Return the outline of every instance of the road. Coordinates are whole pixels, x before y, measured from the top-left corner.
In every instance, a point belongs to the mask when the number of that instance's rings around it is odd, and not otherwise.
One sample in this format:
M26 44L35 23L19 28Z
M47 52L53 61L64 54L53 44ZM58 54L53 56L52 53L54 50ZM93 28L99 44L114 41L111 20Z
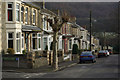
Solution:
M68 68L66 68L63 70L55 72L43 73L15 73L7 72L3 72L3 78L118 78L118 55L110 55L109 57L97 58L97 62L95 63L88 63L78 64Z

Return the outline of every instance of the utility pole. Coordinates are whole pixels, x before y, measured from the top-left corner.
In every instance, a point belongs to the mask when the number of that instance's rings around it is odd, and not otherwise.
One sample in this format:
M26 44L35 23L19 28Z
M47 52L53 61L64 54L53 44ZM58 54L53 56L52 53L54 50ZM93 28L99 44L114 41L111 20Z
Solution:
M104 32L104 44L103 48L105 51L106 41L106 32Z
M119 44L118 49L118 53L120 53L120 27L119 29L120 25L120 0L118 3L118 46Z
M92 26L91 15L91 9L90 12L90 52L91 50L91 40L92 28L91 30Z

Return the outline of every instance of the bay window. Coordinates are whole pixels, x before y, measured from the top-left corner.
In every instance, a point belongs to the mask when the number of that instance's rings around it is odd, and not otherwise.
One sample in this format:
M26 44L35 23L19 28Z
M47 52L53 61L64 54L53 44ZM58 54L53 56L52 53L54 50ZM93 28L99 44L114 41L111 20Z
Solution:
M23 20L24 16L23 17L24 13L24 7L22 5L21 10L21 21L23 24Z
M9 32L11 33L8 33L8 48L13 48L13 32Z
M43 42L44 46L43 44L44 51L47 45L47 37L44 37Z
M25 13L25 22L27 25L28 19L28 8L26 6Z
M35 26L36 20L36 10L33 10L33 23Z
M38 37L38 49L41 49L41 37L39 33L37 39Z
M22 48L24 48L24 35L22 33Z
M32 36L32 41L33 49L37 49L37 34L33 33Z
M8 21L13 21L13 3L11 2L8 3L7 11Z
M16 36L16 46L17 52L20 52L20 33L17 33Z
M16 4L16 21L20 21L20 4Z

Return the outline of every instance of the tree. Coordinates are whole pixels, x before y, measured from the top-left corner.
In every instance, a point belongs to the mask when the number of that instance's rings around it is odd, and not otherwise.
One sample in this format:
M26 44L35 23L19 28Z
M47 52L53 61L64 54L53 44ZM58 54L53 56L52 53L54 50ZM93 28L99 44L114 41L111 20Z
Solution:
M57 43L58 39L57 41L58 33L58 32L63 25L64 24L68 22L69 21L69 17L66 12L63 12L61 17L59 14L59 10L58 13L58 15L55 15L54 19L54 23L52 19L47 19L47 20L50 24L51 28L52 27L54 35L53 33L53 47L52 45L53 53L53 64L52 65L55 70L58 70L58 58L57 54L58 56L57 49Z
M73 44L72 54L77 54L78 52L78 45L77 44Z

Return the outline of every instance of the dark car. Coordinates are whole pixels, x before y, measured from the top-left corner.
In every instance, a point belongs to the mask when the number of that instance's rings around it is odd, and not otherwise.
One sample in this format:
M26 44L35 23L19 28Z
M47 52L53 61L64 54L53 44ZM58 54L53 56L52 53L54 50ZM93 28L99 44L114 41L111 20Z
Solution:
M80 54L80 58L79 61L80 59L79 63L81 63L87 61L92 61L93 63L96 62L96 58L92 53L92 51L84 51L86 52L82 52L81 56Z

